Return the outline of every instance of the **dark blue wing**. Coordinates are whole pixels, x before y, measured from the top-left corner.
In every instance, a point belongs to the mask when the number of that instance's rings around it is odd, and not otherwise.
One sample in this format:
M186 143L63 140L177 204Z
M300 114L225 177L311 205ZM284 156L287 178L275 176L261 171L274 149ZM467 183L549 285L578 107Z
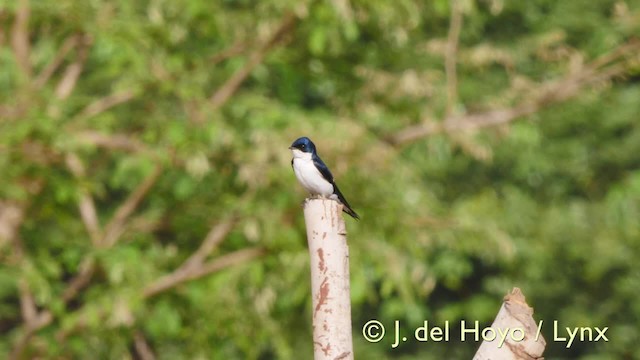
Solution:
M320 158L317 154L313 154L312 159L317 169L319 170L323 177L325 179L333 185L334 189L334 194L336 194L339 200L343 205L343 211L345 212L357 220L360 219L356 212L352 209L346 199L340 191L337 185L333 180L333 176L328 168Z
M358 215L350 206L346 199L340 191L338 187L337 188L337 184L333 183L334 188L334 192L338 197L339 201L343 204L343 211L353 217L354 219L359 220L359 216Z
M316 167L327 181L333 184L333 176L328 168L325 164L319 157L317 154L313 154L312 159Z

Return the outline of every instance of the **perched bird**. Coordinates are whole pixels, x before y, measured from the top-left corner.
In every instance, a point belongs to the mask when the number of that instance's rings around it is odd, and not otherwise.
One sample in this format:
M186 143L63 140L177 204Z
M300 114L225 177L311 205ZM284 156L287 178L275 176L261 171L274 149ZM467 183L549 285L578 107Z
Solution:
M359 220L359 216L352 209L334 181L333 176L325 164L318 155L314 144L308 137L301 137L294 141L289 148L292 152L293 156L291 163L295 174L298 180L305 189L313 196L317 196L337 200L343 205L343 211L354 218Z

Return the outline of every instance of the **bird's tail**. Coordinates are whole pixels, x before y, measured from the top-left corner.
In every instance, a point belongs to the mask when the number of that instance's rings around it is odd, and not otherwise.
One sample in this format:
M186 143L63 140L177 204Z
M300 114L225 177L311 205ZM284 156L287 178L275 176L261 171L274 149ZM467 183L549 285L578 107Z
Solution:
M337 186L334 181L333 185L334 189L334 194L336 194L339 200L343 206L343 211L355 219L358 220L360 219L358 215L350 206L345 198L342 194Z

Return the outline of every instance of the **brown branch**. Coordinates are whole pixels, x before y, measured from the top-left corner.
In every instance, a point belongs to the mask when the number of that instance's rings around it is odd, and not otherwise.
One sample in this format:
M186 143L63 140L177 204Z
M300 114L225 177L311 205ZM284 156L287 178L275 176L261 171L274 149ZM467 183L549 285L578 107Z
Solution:
M90 118L100 114L110 109L111 108L134 99L136 95L132 90L126 90L124 91L106 96L95 101L90 104L81 111L77 117L77 118L84 119Z
M67 98L71 94L84 67L85 62L88 56L89 46L91 42L91 38L84 34L80 39L77 50L77 57L74 62L68 65L63 76L62 77L57 86L55 92L57 98L63 100Z
M89 284L96 270L96 265L95 260L91 257L87 257L81 262L80 266L80 270L69 282L62 295L62 298L66 304L67 303L74 299L80 292L83 289Z
M60 66L70 51L80 44L82 38L82 34L75 34L68 37L61 46L52 60L48 64L39 74L35 80L34 83L35 88L38 89L45 85L51 77Z
M456 112L456 107L459 101L458 96L457 60L458 54L459 39L463 22L463 11L459 0L450 0L450 20L445 51L445 56L446 94L445 122L454 119L453 116ZM470 137L463 134L451 134L451 139L455 144L463 149L477 159L482 160L488 159L491 155L489 150L476 142Z
M145 146L146 145L133 137L123 134L105 134L91 130L88 130L75 133L76 140L80 143L93 146L102 147L111 150L120 150L137 153L152 153L152 151Z
M265 253L265 249L258 247L254 247L241 250L224 255L206 264L201 264L195 267L187 268L184 265L167 275L160 278L146 287L141 294L143 298L148 299L186 282L197 279L215 272L220 271L228 267L248 261ZM80 328L86 326L86 320L81 317L71 329L67 328L58 331L55 338L62 342L71 332L77 331ZM104 309L100 309L98 316L104 316ZM137 352L142 349L136 349Z
M32 163L43 165L50 165L59 162L63 160L58 151L37 140L28 140L21 144L20 150L24 159L28 159Z
M75 143L80 145L91 146L112 150L123 151L147 155L154 159L158 159L158 152L132 136L121 134L106 134L93 130L85 130L75 131L66 127L65 131L69 132ZM10 147L0 143L0 152L18 152L20 156L40 165L49 165L66 160L59 152L36 141L26 141L19 147Z
M27 328L38 322L38 312L33 295L26 280L26 278L23 274L18 281L18 288L20 304L20 308L23 321ZM24 266L24 253L21 240L19 236L15 235L12 240L14 247L14 252L18 263L22 266Z
M262 62L268 52L280 42L288 32L292 30L296 22L296 16L292 13L287 13L284 17L279 26L269 39L250 55L248 61L242 68L237 71L210 97L209 101L214 110L220 107L228 101L250 74L256 66Z
M6 39L6 34L4 30L4 28L0 27L0 47L4 47ZM0 9L0 23L6 23L6 20L8 16L6 9Z
M146 340L142 332L138 330L134 334L134 345L136 353L141 360L155 360L155 356L151 347Z
M108 225L105 228L103 237L96 242L97 246L107 248L112 247L118 240L120 236L124 231L126 221L135 210L141 201L151 188L157 179L161 172L161 167L157 166L130 195L120 206L116 211ZM91 257L87 257L82 262L80 266L80 271L70 280L68 285L63 292L62 298L66 304L76 297L90 282L96 270L96 261Z
M451 16L447 40L445 56L445 68L447 88L447 105L446 112L447 116L451 115L457 102L457 70L456 70L458 46L459 38L462 26L463 15L459 0L453 0L450 2L451 10Z
M22 359L22 354L26 348L29 342L35 333L39 330L50 324L53 320L53 314L49 311L43 311L37 315L34 321L25 325L24 331L15 343L13 350L9 355L9 359L12 360Z
M495 109L479 113L447 116L442 122L430 121L403 129L390 137L388 141L395 145L400 145L412 142L428 136L443 133L451 133L457 131L470 131L505 124L532 114L552 105L562 102L577 95L583 88L625 74L629 68L624 64L611 64L611 63L640 50L640 42L634 42L630 44L626 44L608 54L602 56L583 68L580 72L568 75L561 79L545 82L538 86L531 97L510 108ZM600 69L605 66L609 67Z
M240 54L245 51L246 47L247 47L245 43L241 41L237 41L228 48L222 50L211 57L210 61L212 65L216 65L227 59Z
M93 198L90 194L86 189L80 189L80 198L78 201L78 205L82 220L89 234L91 239L94 246L97 246L101 237L101 232L96 209L95 204Z
M101 242L102 245L108 248L114 245L118 240L121 234L124 232L125 222L138 206L144 197L155 183L161 173L162 169L161 165L157 165L152 171L118 208L110 221L105 228L104 237Z
M33 296L28 286L27 280L23 276L18 282L18 286L21 314L23 318L24 328L23 333L19 336L8 359L20 359L31 338L37 330L49 324L53 318L51 312L45 311L38 313ZM28 206L27 202L18 203L8 202L4 203L0 201L0 228L4 228L3 233L7 236L6 240L10 241L13 245L15 257L15 263L19 266L24 266L24 253L21 240L17 232L23 221L25 210ZM29 193L33 195L39 193L42 189L42 181L31 181L22 184Z
M4 201L0 200L0 250L4 245L13 241L16 237L19 228L24 218L25 207L22 204L11 201Z
M30 6L28 0L19 0L15 17L11 32L11 45L18 65L26 77L30 79L32 74L32 70L30 60L30 47L28 26L30 14Z
M640 39L633 39L618 47L612 51L604 54L600 56L590 63L589 66L592 69L596 69L602 67L628 55L633 55L638 56L638 51L640 51Z
M94 201L88 190L83 187L79 189L80 197L78 201L78 205L82 220L94 246L98 246L102 236L100 226ZM81 180L86 177L86 171L84 165L77 155L73 153L69 153L66 158L66 164L76 178Z
M183 270L199 266L201 266L204 261L211 253L225 238L235 225L235 219L229 218L217 224L213 227L211 229L197 251L192 254L182 265L179 270Z
M10 119L15 118L20 114L22 109L16 106L10 106L2 104L0 104L0 122L1 122L6 119Z
M225 258L229 255L232 262L235 256L241 257L237 260L242 260L243 252L256 253L250 257L261 255L265 250L257 248L244 249L231 254L224 255L204 265L204 261L225 238L232 231L238 220L235 214L231 211L232 215L229 215L211 228L197 250L177 268L171 273L160 278L147 287L144 292L144 297L149 297L166 290L183 282L191 279L189 274L198 274L205 269L214 266L209 272L217 271L214 264L220 262L225 265ZM255 191L247 191L236 203L236 207L241 207L254 198ZM206 269L205 273L195 277L203 276L207 274ZM237 255L231 256L233 254Z
M25 279L23 278L18 281L18 286L20 297L20 305L21 313L24 323L33 323L37 316L37 310L33 296L31 292Z
M12 153L30 163L33 164L45 166L59 162L61 159L58 153L54 149L50 148L35 140L27 140L20 144L11 146L0 144L0 152Z
M114 245L117 241L123 230L126 221L155 182L161 171L160 166L157 166L152 172L132 193L117 210L110 223L106 228L104 237L100 242L101 246L109 247ZM67 303L75 298L90 282L96 270L96 265L95 260L91 257L86 257L80 265L80 271L70 281L62 295L62 299ZM11 355L11 359L16 359L20 358L30 339L38 330L50 324L54 318L53 313L49 310L43 310L38 315L34 321L30 323L26 323L24 332L15 343L14 349Z
M24 251L21 239L17 233L24 219L25 204L12 202L0 202L0 232L4 239L0 239L9 242L13 245L13 250L14 264L20 267L25 266L24 259ZM32 323L37 315L37 310L33 296L28 286L25 275L22 275L18 281L18 287L21 315L25 324Z
M151 233L159 230L164 228L163 218L157 218L151 219L146 216L142 215L137 216L133 217L129 220L128 230L133 232L140 233Z
M261 255L265 254L265 250L260 247L255 247L236 251L219 257L207 263L200 266L187 268L180 270L181 268L159 279L152 283L143 290L143 298L149 298L159 294L186 282L197 279L231 266L248 261Z

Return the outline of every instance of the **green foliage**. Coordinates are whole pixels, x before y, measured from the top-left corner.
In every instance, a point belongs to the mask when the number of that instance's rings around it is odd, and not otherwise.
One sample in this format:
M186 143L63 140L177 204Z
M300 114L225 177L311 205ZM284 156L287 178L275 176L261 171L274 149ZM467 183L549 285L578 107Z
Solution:
M439 324L479 321L487 327L496 315L503 295L516 286L522 288L538 319L573 326L610 327L608 343L577 342L569 349L554 341L550 324L543 329L548 345L545 357L590 359L637 358L640 274L636 263L640 250L640 89L637 50L616 60L605 60L640 31L640 6L637 1L545 1L458 0L462 21L455 60L457 79L453 98L445 66L451 13L457 9L451 1L291 1L42 0L29 2L30 15L25 29L14 26L24 2L0 2L0 332L0 357L16 351L27 332L25 308L50 314L53 319L28 336L21 358L137 358L142 341L161 359L292 359L312 357L311 300L304 224L299 206L305 195L292 174L287 146L300 135L311 136L362 221L348 221L355 353L358 358L471 358L479 343L419 343L410 341L392 350L394 320L414 329L426 320ZM261 255L230 264L152 295L145 292L158 280L177 271L199 248L211 229L228 221L233 224L204 262L226 261L245 249L262 249ZM524 103L537 108L511 122L481 129L434 133L409 143L389 144L389 138L408 127L499 109L516 109ZM588 69L602 77L578 85L579 91L558 101L538 96L548 87ZM376 345L363 340L360 326L375 318L387 326L388 337ZM87 198L96 210L97 239L87 218ZM75 295L67 293L87 267L92 271ZM30 52L22 56L16 42L22 30ZM231 96L219 104L214 99L226 90ZM236 88L230 78L246 72ZM283 36L270 38L282 26ZM112 231L112 243L101 242ZM590 69L595 58L605 62ZM296 18L287 28L287 16Z

